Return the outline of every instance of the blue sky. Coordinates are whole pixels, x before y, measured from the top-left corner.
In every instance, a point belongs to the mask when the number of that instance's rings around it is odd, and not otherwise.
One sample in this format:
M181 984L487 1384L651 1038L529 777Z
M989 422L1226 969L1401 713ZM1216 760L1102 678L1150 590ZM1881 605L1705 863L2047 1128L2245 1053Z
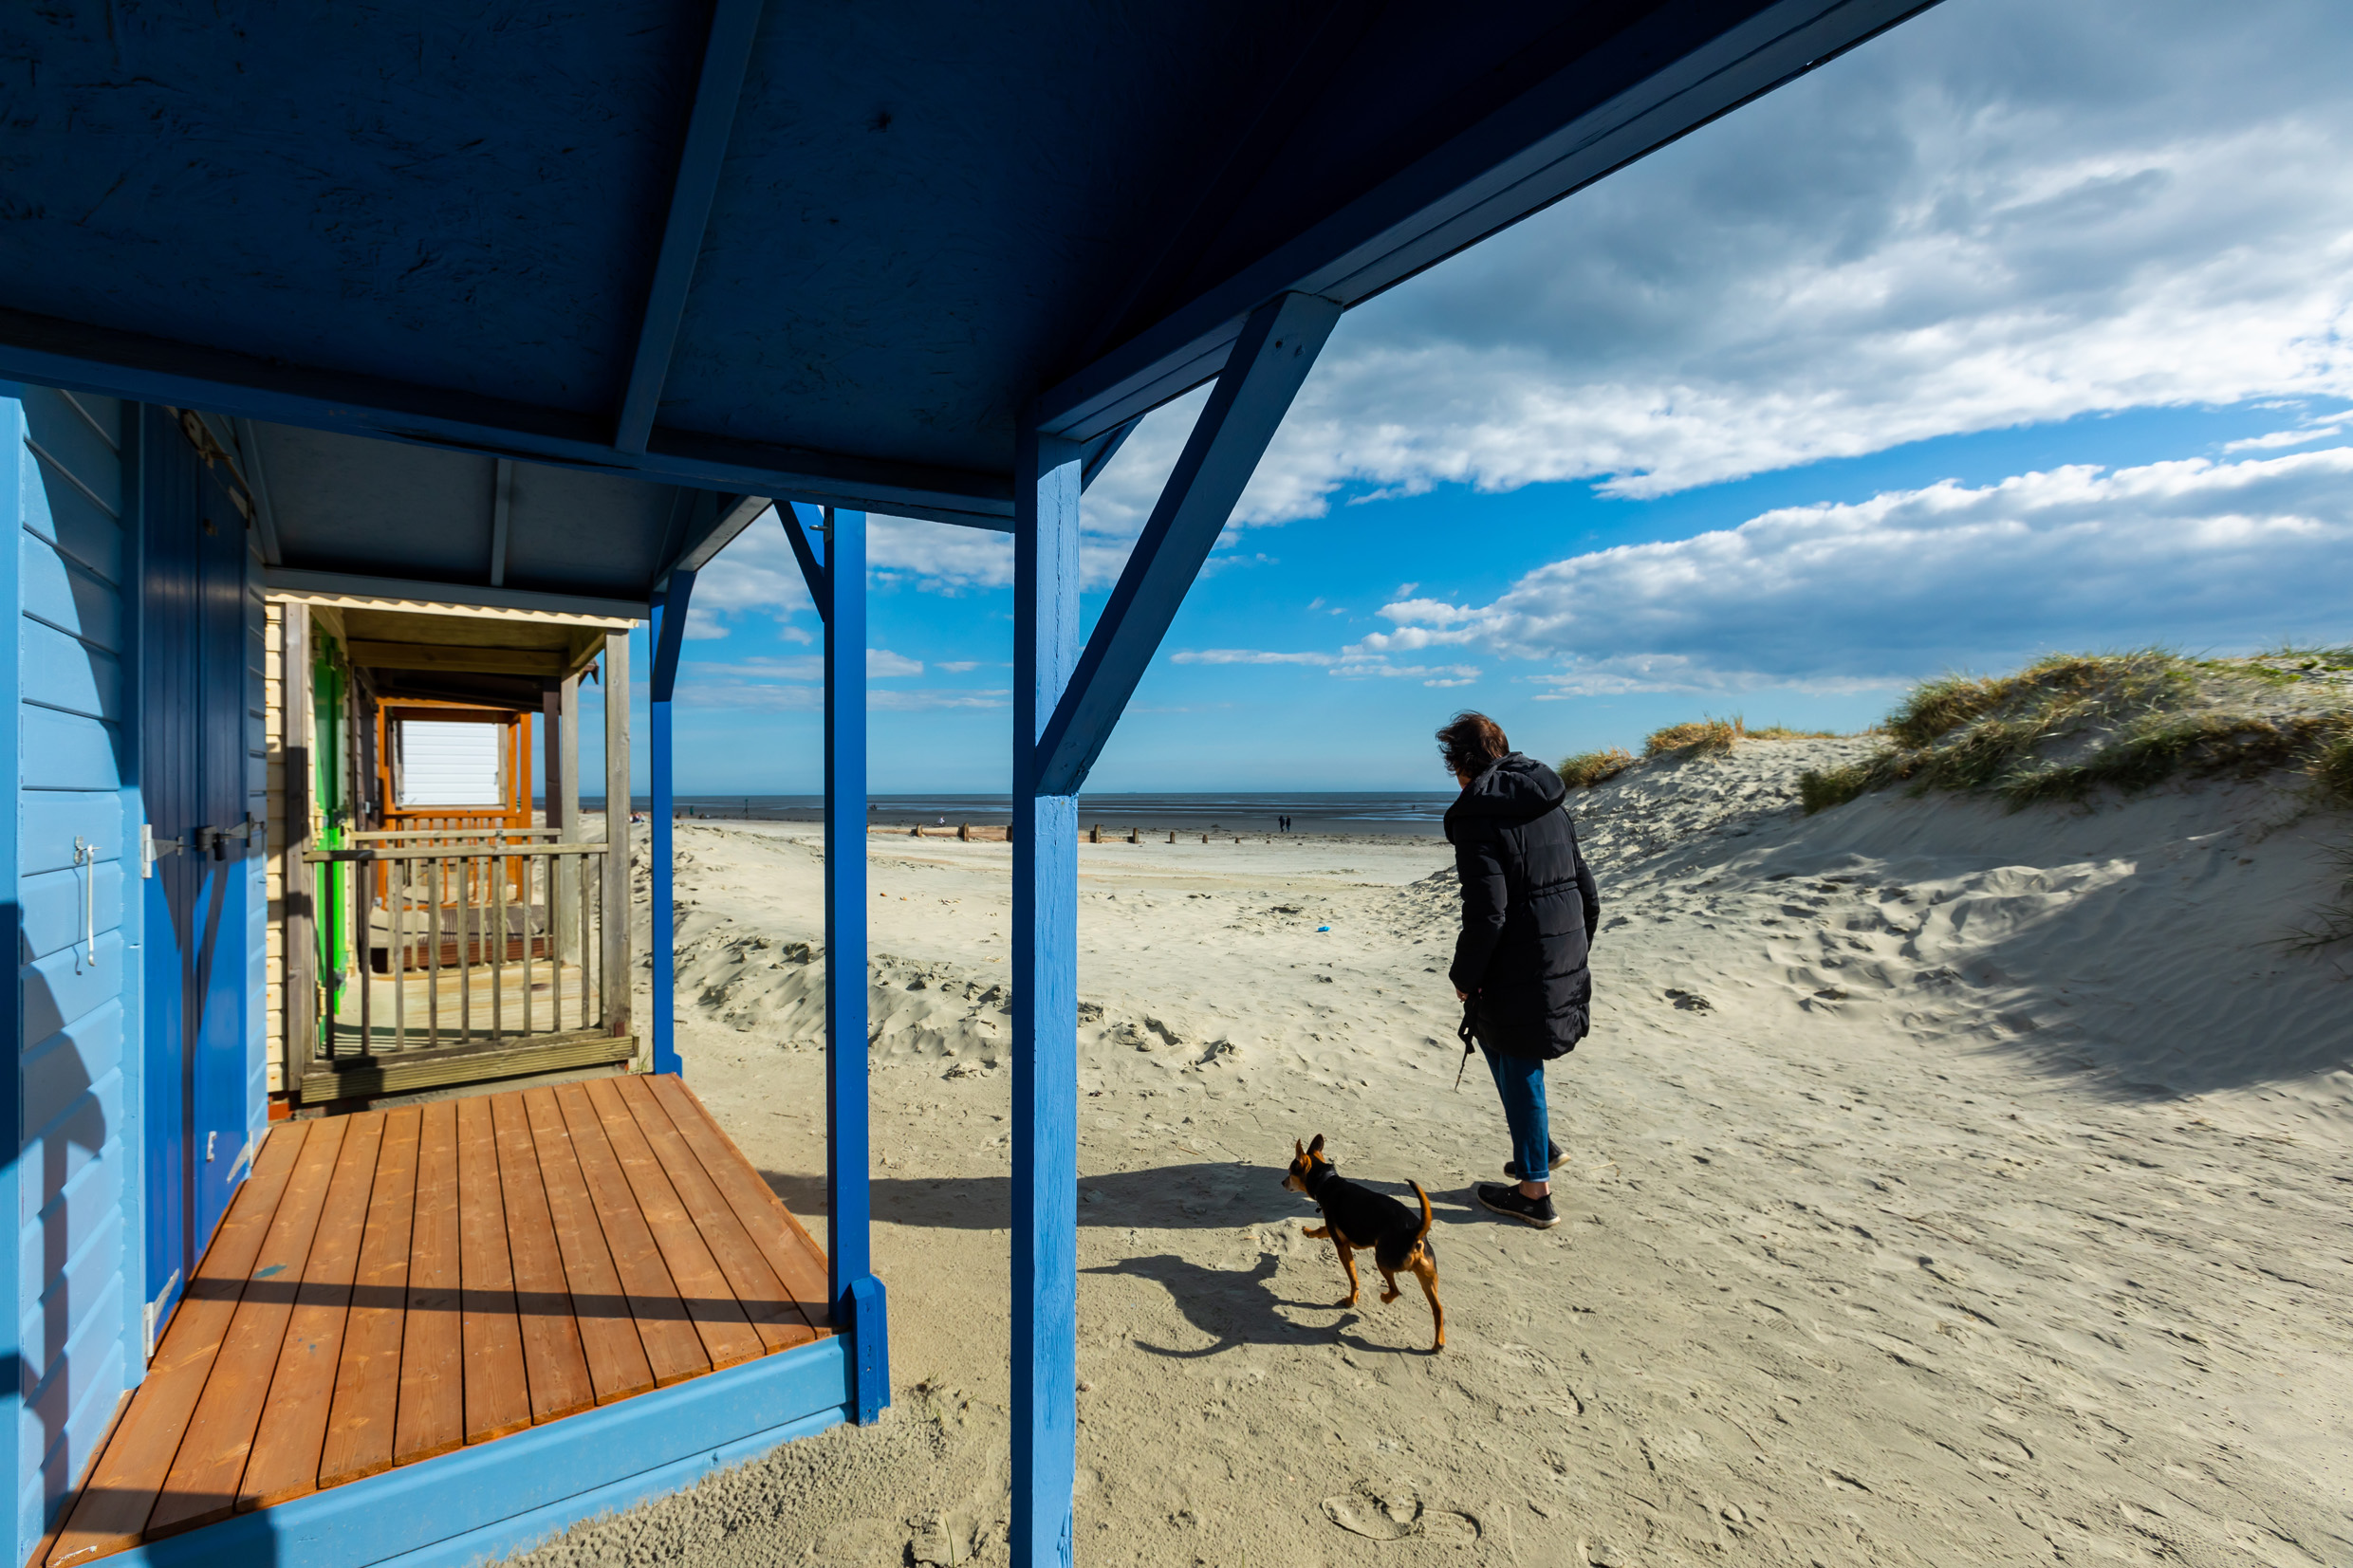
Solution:
M2233 652L2283 639L2353 642L2353 100L2341 85L2353 15L2330 5L1949 0L1936 10L1345 317L1095 772L1095 789L1442 787L1429 732L1458 706L1493 712L1521 748L1552 759L1704 712L1840 729L1871 723L1907 683L1950 668L2000 669L2046 649L2147 644ZM1003 790L1010 771L1010 548L999 537L880 517L871 521L872 776L877 791ZM819 627L771 519L705 573L679 687L677 775L688 792L802 793L817 787ZM1099 607L1200 402L1198 393L1151 417L1086 497L1088 612Z

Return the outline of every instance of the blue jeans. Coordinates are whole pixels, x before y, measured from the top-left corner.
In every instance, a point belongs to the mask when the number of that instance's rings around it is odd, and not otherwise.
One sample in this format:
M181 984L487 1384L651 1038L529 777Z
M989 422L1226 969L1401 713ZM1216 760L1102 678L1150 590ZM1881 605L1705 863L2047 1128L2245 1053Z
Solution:
M1515 1161L1527 1182L1547 1183L1550 1141L1543 1060L1507 1056L1481 1045L1481 1049L1499 1091L1512 1142Z

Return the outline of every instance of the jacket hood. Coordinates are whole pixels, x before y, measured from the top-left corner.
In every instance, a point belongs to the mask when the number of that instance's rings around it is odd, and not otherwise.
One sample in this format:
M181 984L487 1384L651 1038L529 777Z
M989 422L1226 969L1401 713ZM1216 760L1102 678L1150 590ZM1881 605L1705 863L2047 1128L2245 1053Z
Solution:
M1447 813L1447 817L1495 819L1514 822L1531 821L1562 805L1566 792L1565 784L1550 766L1515 751L1497 760L1473 781Z

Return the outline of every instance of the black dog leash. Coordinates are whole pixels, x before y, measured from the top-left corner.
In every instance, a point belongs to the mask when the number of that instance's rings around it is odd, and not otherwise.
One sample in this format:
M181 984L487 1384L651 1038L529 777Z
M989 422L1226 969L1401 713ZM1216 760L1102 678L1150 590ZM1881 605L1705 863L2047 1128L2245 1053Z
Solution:
M1454 1087L1458 1094L1461 1078L1467 1069L1467 1063L1476 1045L1473 1020L1475 1005L1475 995L1466 999L1464 1016L1458 1027L1458 1037L1463 1042L1464 1048Z

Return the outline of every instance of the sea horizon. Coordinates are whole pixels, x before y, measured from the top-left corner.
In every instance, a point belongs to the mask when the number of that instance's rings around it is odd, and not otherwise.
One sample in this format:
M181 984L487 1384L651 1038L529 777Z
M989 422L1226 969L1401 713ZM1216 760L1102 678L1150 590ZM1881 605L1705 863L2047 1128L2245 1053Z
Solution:
M1288 818L1292 834L1355 834L1441 836L1443 812L1456 799L1456 791L1272 791L1089 792L1079 799L1081 827L1102 826L1106 831L1232 831L1262 834L1278 831L1278 821ZM869 795L867 820L872 826L1002 826L1011 820L1011 797L1005 793L922 792ZM674 797L674 807L682 815L712 820L812 822L821 820L824 797L813 794L681 794ZM602 797L583 797L583 809L603 810ZM632 809L650 810L650 796L636 795Z

